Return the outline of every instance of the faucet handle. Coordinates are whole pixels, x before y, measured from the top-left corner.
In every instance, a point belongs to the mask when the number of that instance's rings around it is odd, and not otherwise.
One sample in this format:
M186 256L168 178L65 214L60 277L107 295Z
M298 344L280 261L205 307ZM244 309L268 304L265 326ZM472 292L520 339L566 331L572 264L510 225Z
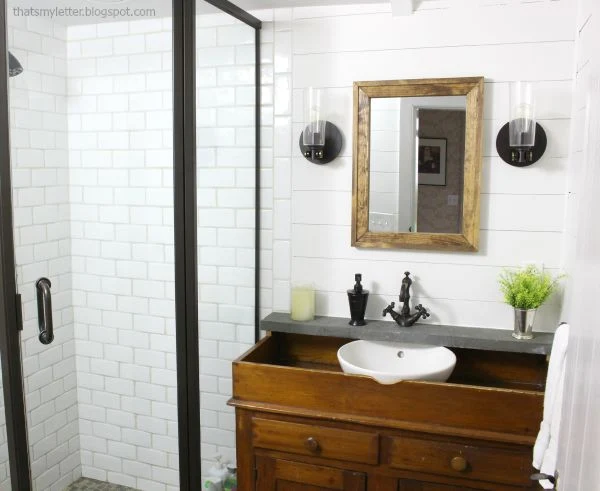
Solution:
M423 304L418 304L415 308L421 315L423 319L429 318L431 314L427 311L428 310L421 305Z
M387 313L393 311L393 310L395 307L395 302L392 302L388 307L383 310L382 315L384 317L385 317Z

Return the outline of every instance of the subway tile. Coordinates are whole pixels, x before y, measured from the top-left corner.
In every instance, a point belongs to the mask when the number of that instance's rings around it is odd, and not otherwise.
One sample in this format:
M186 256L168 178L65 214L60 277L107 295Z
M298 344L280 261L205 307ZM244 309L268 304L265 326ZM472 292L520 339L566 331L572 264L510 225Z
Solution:
M81 50L81 56L86 57L92 57L109 56L113 54L113 43L111 39L93 39L91 40L84 40L80 42Z
M104 22L95 26L97 30L97 37L109 37L120 36L129 34L129 23L125 22Z
M168 32L163 32L159 33L148 34L145 36L146 42L146 46L145 50L148 52L159 52L168 51L172 44L172 34Z
M136 20L129 23L129 28L131 33L147 33L161 31L163 30L163 24L162 19L148 19Z
M114 89L116 93L124 93L139 92L145 90L146 80L145 76L142 74L128 74L126 75L120 75L114 77Z
M113 56L94 60L98 75L102 76L109 75L120 75L129 73L129 58L126 56ZM89 60L81 60L81 62L86 62ZM91 68L87 69L91 71ZM81 74L86 76L87 74Z
M213 67L231 65L235 65L235 49L232 45L231 47L201 47L197 48L196 53L197 67Z
M109 95L102 95L98 96L98 107L100 111L111 112L128 111L128 103L129 103L127 95L117 94L111 94Z
M122 36L116 37L111 40L113 44L114 50L114 55L121 55L130 54L141 53L145 52L145 37L142 35L129 35L127 36Z

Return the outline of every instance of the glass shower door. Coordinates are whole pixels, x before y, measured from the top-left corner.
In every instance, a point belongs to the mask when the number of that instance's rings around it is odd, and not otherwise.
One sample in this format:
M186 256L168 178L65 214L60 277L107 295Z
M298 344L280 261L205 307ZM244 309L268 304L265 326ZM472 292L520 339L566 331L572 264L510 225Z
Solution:
M51 9L29 9L10 4L8 11L7 42L12 56L9 89L11 170L16 281L23 309L22 358L29 453L33 490L86 489L99 481L135 489L169 491L180 488L175 284L174 133L173 6L170 0L156 1L148 9L133 0L117 2L127 8L103 9L96 0L74 0L76 9L61 18ZM235 461L235 428L233 411L225 404L231 393L231 360L254 342L256 313L257 201L257 69L255 28L236 18L249 16L231 4L214 0L224 11L200 1L197 14L197 93L198 293L200 349L201 409L186 419L186 425L197 428L201 417L203 468L219 453L228 461ZM7 486L2 465L2 437L0 432L0 486Z
M256 57L256 31L254 27L199 0L196 3L197 99L197 183L198 263L201 439L202 443L202 469L205 474L218 455L231 465L235 465L235 423L234 410L226 404L232 393L231 362L255 343L256 274L256 206L257 147L256 78L258 61Z
M144 490L171 490L179 487L174 281L172 1L153 2L156 8L120 10L109 19L97 1L78 0L76 7L84 9L75 17L53 18L9 7L8 47L24 70L10 80L10 117L15 244L18 288L22 296L24 328L22 334L23 369L33 489L61 491L77 480L82 486L97 480Z

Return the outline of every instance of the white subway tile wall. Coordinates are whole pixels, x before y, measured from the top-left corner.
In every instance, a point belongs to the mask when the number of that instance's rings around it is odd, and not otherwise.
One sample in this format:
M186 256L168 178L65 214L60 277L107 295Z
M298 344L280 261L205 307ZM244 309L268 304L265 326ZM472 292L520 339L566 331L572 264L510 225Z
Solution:
M75 330L82 475L88 477L141 489L176 489L178 485L178 453L175 339L172 120L172 19L160 19L152 22L138 21L115 23L107 33L104 26L81 26L68 28L68 111L73 300Z
M272 253L273 269L272 273L273 295L272 302L273 310L289 312L290 308L291 270L291 214L292 156L300 152L295 142L298 135L292 135L292 35L292 19L293 9L282 8L274 10L273 25L273 61L274 96L273 115L273 204Z
M274 131L274 81L273 77L274 65L274 33L273 10L263 11L256 15L263 21L260 33L261 45L261 113L260 178L261 191L260 214L260 283L261 289L259 297L260 310L259 314L261 319L272 311L273 300L273 220L275 182L275 168L273 155Z
M10 17L7 43L24 68L24 73L10 80L10 113L15 245L18 289L22 295L24 326L22 337L22 352L32 477L35 490L61 490L81 475L80 451L75 360L69 197L69 163L67 121L67 28L45 20ZM41 345L39 339L35 282L43 276L51 279L55 340L50 346Z
M275 83L276 99L286 109L286 96L292 96L292 133L289 132L289 112L275 117L275 158L291 156L291 182L284 171L280 182L275 169L275 197L291 195L291 208L284 198L275 200L274 241L289 239L291 215L291 282L313 282L317 290L317 315L349 316L345 290L352 285L354 273L362 273L365 285L371 291L367 317L380 320L382 308L397 296L404 270L414 275L414 301L426 305L433 315L426 322L509 329L512 325L511 310L504 305L496 281L501 268L536 261L555 273L562 265L565 219L566 185L573 72L575 9L571 2L543 0L538 2L472 2L467 10L462 2L424 1L411 16L391 17L389 4L295 8L290 15L291 41L277 30L277 19L290 14L283 8L275 12L275 67L293 67L290 85ZM352 82L362 80L471 76L485 76L485 118L480 251L476 253L453 253L401 250L363 250L350 247L352 143ZM495 136L508 117L508 83L520 79L536 81L538 118L548 134L549 146L541 162L525 170L505 165L495 152ZM346 140L340 157L334 163L320 167L309 163L298 153L296 141L303 128L303 92L309 85L324 89L327 115L341 130ZM559 318L560 302L559 295L542 307L535 328L554 331ZM288 280L276 278L286 267L272 271L279 287L274 289L274 310L288 311ZM528 18L543 16L544 21L525 28Z
M375 99L371 106L371 129L372 133L370 152L371 158L369 184L370 195L369 206L369 231L407 231L412 218L413 200L412 188L415 178L410 165L399 166L399 162L405 163L410 162L410 150L413 138L411 130L408 131L408 141L401 138L400 126L401 122L401 102L399 98ZM405 220L400 221L401 212L406 212ZM401 224L407 228L400 228ZM409 124L410 130L413 125Z
M255 30L241 22L222 14L201 15L197 32L198 90L197 136L198 158L198 238L201 414L202 462L203 471L207 472L217 454L227 461L235 463L235 421L233 409L226 404L232 393L231 362L254 344L255 220ZM271 208L269 188L263 194L267 209ZM271 102L267 100L262 108L268 108ZM263 69L268 69L271 64L265 64ZM264 168L271 169L270 161Z

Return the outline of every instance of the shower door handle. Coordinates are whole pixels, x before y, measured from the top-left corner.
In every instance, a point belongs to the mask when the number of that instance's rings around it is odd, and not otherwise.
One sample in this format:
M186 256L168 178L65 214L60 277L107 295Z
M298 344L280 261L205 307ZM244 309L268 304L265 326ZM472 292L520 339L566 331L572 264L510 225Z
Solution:
M38 311L39 339L42 344L47 345L51 343L54 339L53 328L52 307L51 296L51 283L49 279L45 278L40 278L36 283Z

